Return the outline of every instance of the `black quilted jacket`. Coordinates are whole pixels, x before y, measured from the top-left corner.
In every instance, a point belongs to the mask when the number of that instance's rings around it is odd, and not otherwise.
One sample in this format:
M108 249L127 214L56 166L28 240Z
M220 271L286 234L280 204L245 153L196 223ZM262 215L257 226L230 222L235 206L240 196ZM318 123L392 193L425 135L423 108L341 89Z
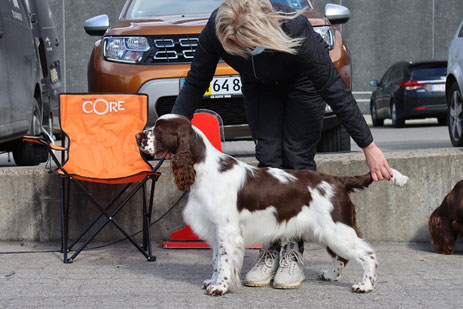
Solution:
M172 109L172 113L184 115L191 118L209 84L213 76L220 57L229 65L239 73L244 87L252 88L252 83L258 82L271 83L277 81L286 82L301 74L306 74L322 97L331 107L338 118L359 147L367 147L373 140L371 133L351 92L347 87L337 70L332 63L327 46L320 35L316 34L306 17L300 16L295 19L286 21L282 24L282 28L290 37L306 37L297 55L277 52L266 52L248 59L241 57L227 54L217 38L215 24L217 10L212 13L206 26L200 35L199 42L189 73ZM282 11L291 11L289 7L272 4L276 9Z

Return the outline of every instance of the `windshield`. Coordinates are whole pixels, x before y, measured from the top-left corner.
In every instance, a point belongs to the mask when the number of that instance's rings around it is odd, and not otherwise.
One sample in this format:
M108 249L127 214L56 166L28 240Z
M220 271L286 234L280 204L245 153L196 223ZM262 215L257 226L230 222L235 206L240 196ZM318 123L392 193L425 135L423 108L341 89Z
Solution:
M412 70L411 79L416 80L431 80L440 79L441 77L445 78L447 69L446 67L437 67L433 68L421 68Z
M305 0L271 0L271 2L279 3L290 7L296 10L300 10L303 9L307 10L310 9L310 8L307 1Z
M132 0L129 5L124 15L124 19L149 19L157 16L174 15L205 14L209 15L214 10L218 7L223 0ZM306 9L310 9L307 0L271 0L275 2L289 6L297 10Z

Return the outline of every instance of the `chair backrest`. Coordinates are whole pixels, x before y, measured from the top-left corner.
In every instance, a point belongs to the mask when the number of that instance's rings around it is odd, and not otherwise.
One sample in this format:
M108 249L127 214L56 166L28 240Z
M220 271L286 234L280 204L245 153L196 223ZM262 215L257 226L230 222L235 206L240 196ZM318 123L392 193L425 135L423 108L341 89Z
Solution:
M219 151L223 152L221 143L220 128L218 119L213 115L209 113L205 112L201 112L193 114L192 124L204 133L214 147Z
M136 143L135 134L143 130L147 121L148 96L140 94L112 94L89 93L85 94L60 94L60 126L69 139L68 157L63 167L68 173L89 178L102 179L113 179L127 177L152 170L151 166L142 157Z

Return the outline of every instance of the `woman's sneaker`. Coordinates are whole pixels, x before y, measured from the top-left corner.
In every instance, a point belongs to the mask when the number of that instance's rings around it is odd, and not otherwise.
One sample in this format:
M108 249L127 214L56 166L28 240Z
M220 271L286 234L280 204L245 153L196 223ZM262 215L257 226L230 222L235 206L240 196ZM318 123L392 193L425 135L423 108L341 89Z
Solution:
M303 257L299 250L299 245L295 242L288 242L281 251L280 255L279 266L277 271L274 277L273 287L279 289L294 289L299 287L305 279L303 267Z
M259 254L257 261L251 270L246 274L245 278L244 285L252 287L259 287L268 286L274 277L279 264L279 251L274 249L262 249Z

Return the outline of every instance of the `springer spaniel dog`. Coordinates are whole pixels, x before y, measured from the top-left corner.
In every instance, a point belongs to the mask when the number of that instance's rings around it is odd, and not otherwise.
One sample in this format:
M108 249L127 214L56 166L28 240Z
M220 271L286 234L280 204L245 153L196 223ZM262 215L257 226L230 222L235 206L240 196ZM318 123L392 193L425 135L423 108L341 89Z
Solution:
M178 190L184 191L190 189L188 200L183 212L184 221L190 226L196 234L207 241L213 250L213 274L211 279L204 281L203 287L208 295L224 295L230 288L240 286L240 273L246 246L258 243L269 243L277 239L286 239L297 237L307 240L314 240L325 245L333 258L332 266L320 274L322 280L337 280L348 260L353 259L363 266L363 280L352 286L352 291L361 293L373 291L375 285L377 262L375 252L369 244L360 238L360 233L356 225L356 212L348 193L366 188L373 182L371 175L338 177L307 170L285 170L274 168L257 168L244 163L215 149L204 134L183 116L168 114L158 118L155 127L136 134L137 143L141 151L152 155L169 152L175 154L170 164ZM403 186L409 179L393 169L392 184Z
M449 255L454 253L455 247L455 243L458 237L463 235L463 180L460 180L455 186L446 196L439 207L435 209L431 215L428 223L431 239L431 243L439 254L440 253Z

